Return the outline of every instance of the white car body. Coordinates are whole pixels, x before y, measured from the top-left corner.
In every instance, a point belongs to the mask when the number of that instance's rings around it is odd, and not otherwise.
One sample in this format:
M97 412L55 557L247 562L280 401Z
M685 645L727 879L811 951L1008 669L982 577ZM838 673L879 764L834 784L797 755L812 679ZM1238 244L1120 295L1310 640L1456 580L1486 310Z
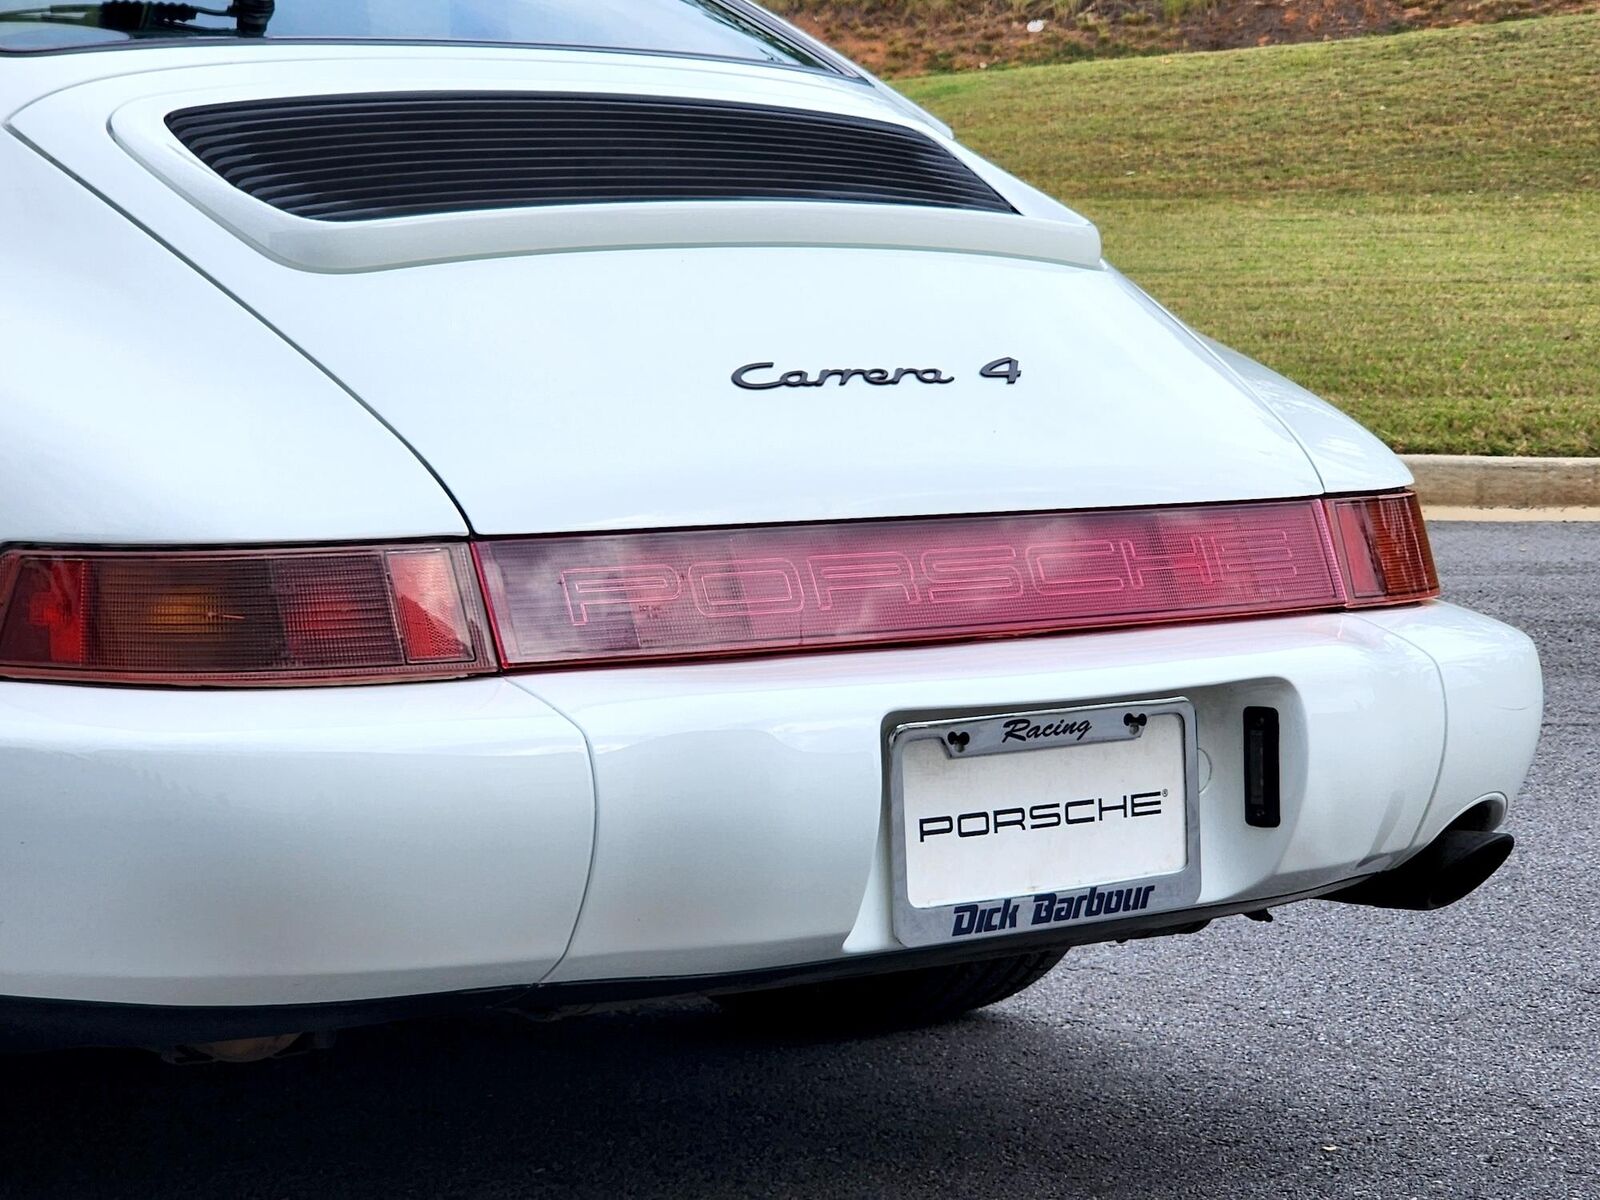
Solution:
M942 127L865 77L641 53L477 46L271 42L270 38L0 58L0 545L28 547L227 547L411 541L1139 507L1402 491L1412 482L1402 462L1352 421L1267 369L1197 336L1104 263L1093 225L953 142ZM174 1043L360 1021L398 998L517 995L534 1004L745 986L994 952L1003 939L912 950L897 932L885 730L905 715L1051 710L1179 697L1194 707L1196 895L1144 922L1092 921L1030 935L1033 946L1158 931L1333 890L1400 865L1463 816L1497 827L1527 770L1539 729L1542 685L1532 644L1516 630L1437 600L1411 605L930 645L552 670L379 686L191 690L10 679L0 690L0 1022L93 1029L98 1004L159 1016ZM843 114L906 128L939 144L1012 205L1015 215L769 200L506 209L335 224L292 216L224 183L164 125L173 110L261 98L401 91L636 94ZM1270 704L1283 718L1282 825L1255 829L1240 820L1240 708ZM950 385L741 390L728 373L756 361L784 370L941 365ZM1023 363L1017 387L975 373L1003 355Z

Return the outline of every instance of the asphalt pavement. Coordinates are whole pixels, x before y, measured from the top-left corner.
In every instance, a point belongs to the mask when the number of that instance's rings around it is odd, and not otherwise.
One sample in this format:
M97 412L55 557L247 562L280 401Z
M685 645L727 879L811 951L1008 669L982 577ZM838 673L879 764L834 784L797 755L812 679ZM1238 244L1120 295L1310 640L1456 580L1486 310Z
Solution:
M0 1060L0 1196L445 1197L947 1197L1464 1198L1594 1200L1600 1196L1600 814L1600 525L1446 524L1433 530L1448 597L1519 624L1538 639L1548 677L1545 734L1527 791L1511 814L1520 849L1490 886L1447 911L1411 915L1312 902L1281 910L1271 926L1230 918L1197 935L1075 951L1048 979L1020 997L940 1029L837 1043L757 1037L729 1025L708 1003L680 1002L541 1025L499 1019L410 1026L348 1034L331 1050L247 1067L170 1067L136 1053L78 1052Z

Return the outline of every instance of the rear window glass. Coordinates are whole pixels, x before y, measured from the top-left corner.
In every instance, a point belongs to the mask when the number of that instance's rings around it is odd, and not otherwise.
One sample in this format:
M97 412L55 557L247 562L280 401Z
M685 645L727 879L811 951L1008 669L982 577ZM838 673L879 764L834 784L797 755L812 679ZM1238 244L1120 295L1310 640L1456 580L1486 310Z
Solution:
M828 65L753 14L718 0L277 0L262 29L243 31L244 35L269 40L318 39L522 45L662 53L827 69ZM125 0L65 6L0 1L0 49L17 53L241 37L238 18L220 15L227 0L199 0L198 5L136 3ZM265 12L266 4L234 4L234 8Z

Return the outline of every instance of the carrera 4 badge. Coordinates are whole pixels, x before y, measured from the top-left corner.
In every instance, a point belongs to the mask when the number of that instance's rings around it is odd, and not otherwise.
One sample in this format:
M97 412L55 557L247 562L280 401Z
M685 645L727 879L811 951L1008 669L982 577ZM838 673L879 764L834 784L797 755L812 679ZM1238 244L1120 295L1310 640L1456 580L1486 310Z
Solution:
M956 381L956 377L936 367L901 367L893 370L881 368L828 368L813 374L806 370L776 371L773 361L745 364L733 372L731 379L736 386L748 390L768 390L782 388L822 387L832 382L843 388L856 379L876 387L897 386L907 381L931 385L945 385ZM1014 357L994 359L980 368L977 373L982 378L1002 380L1008 385L1015 384L1021 377L1020 365Z

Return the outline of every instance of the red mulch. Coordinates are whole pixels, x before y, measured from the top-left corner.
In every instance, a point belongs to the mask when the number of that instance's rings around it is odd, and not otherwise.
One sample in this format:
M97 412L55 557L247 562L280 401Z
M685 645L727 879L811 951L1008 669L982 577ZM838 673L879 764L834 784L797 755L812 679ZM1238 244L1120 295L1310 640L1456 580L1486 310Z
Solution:
M1161 0L1087 0L1076 17L1057 18L1049 5L1018 8L1006 0L967 0L962 4L904 12L871 0L788 0L788 16L869 69L888 74L906 74L1153 52L1226 49L1270 44L1327 40L1410 29L1490 22L1511 18L1595 10L1600 0L1216 0L1169 20ZM1026 26L1032 17L1046 21L1042 31L1030 34Z

